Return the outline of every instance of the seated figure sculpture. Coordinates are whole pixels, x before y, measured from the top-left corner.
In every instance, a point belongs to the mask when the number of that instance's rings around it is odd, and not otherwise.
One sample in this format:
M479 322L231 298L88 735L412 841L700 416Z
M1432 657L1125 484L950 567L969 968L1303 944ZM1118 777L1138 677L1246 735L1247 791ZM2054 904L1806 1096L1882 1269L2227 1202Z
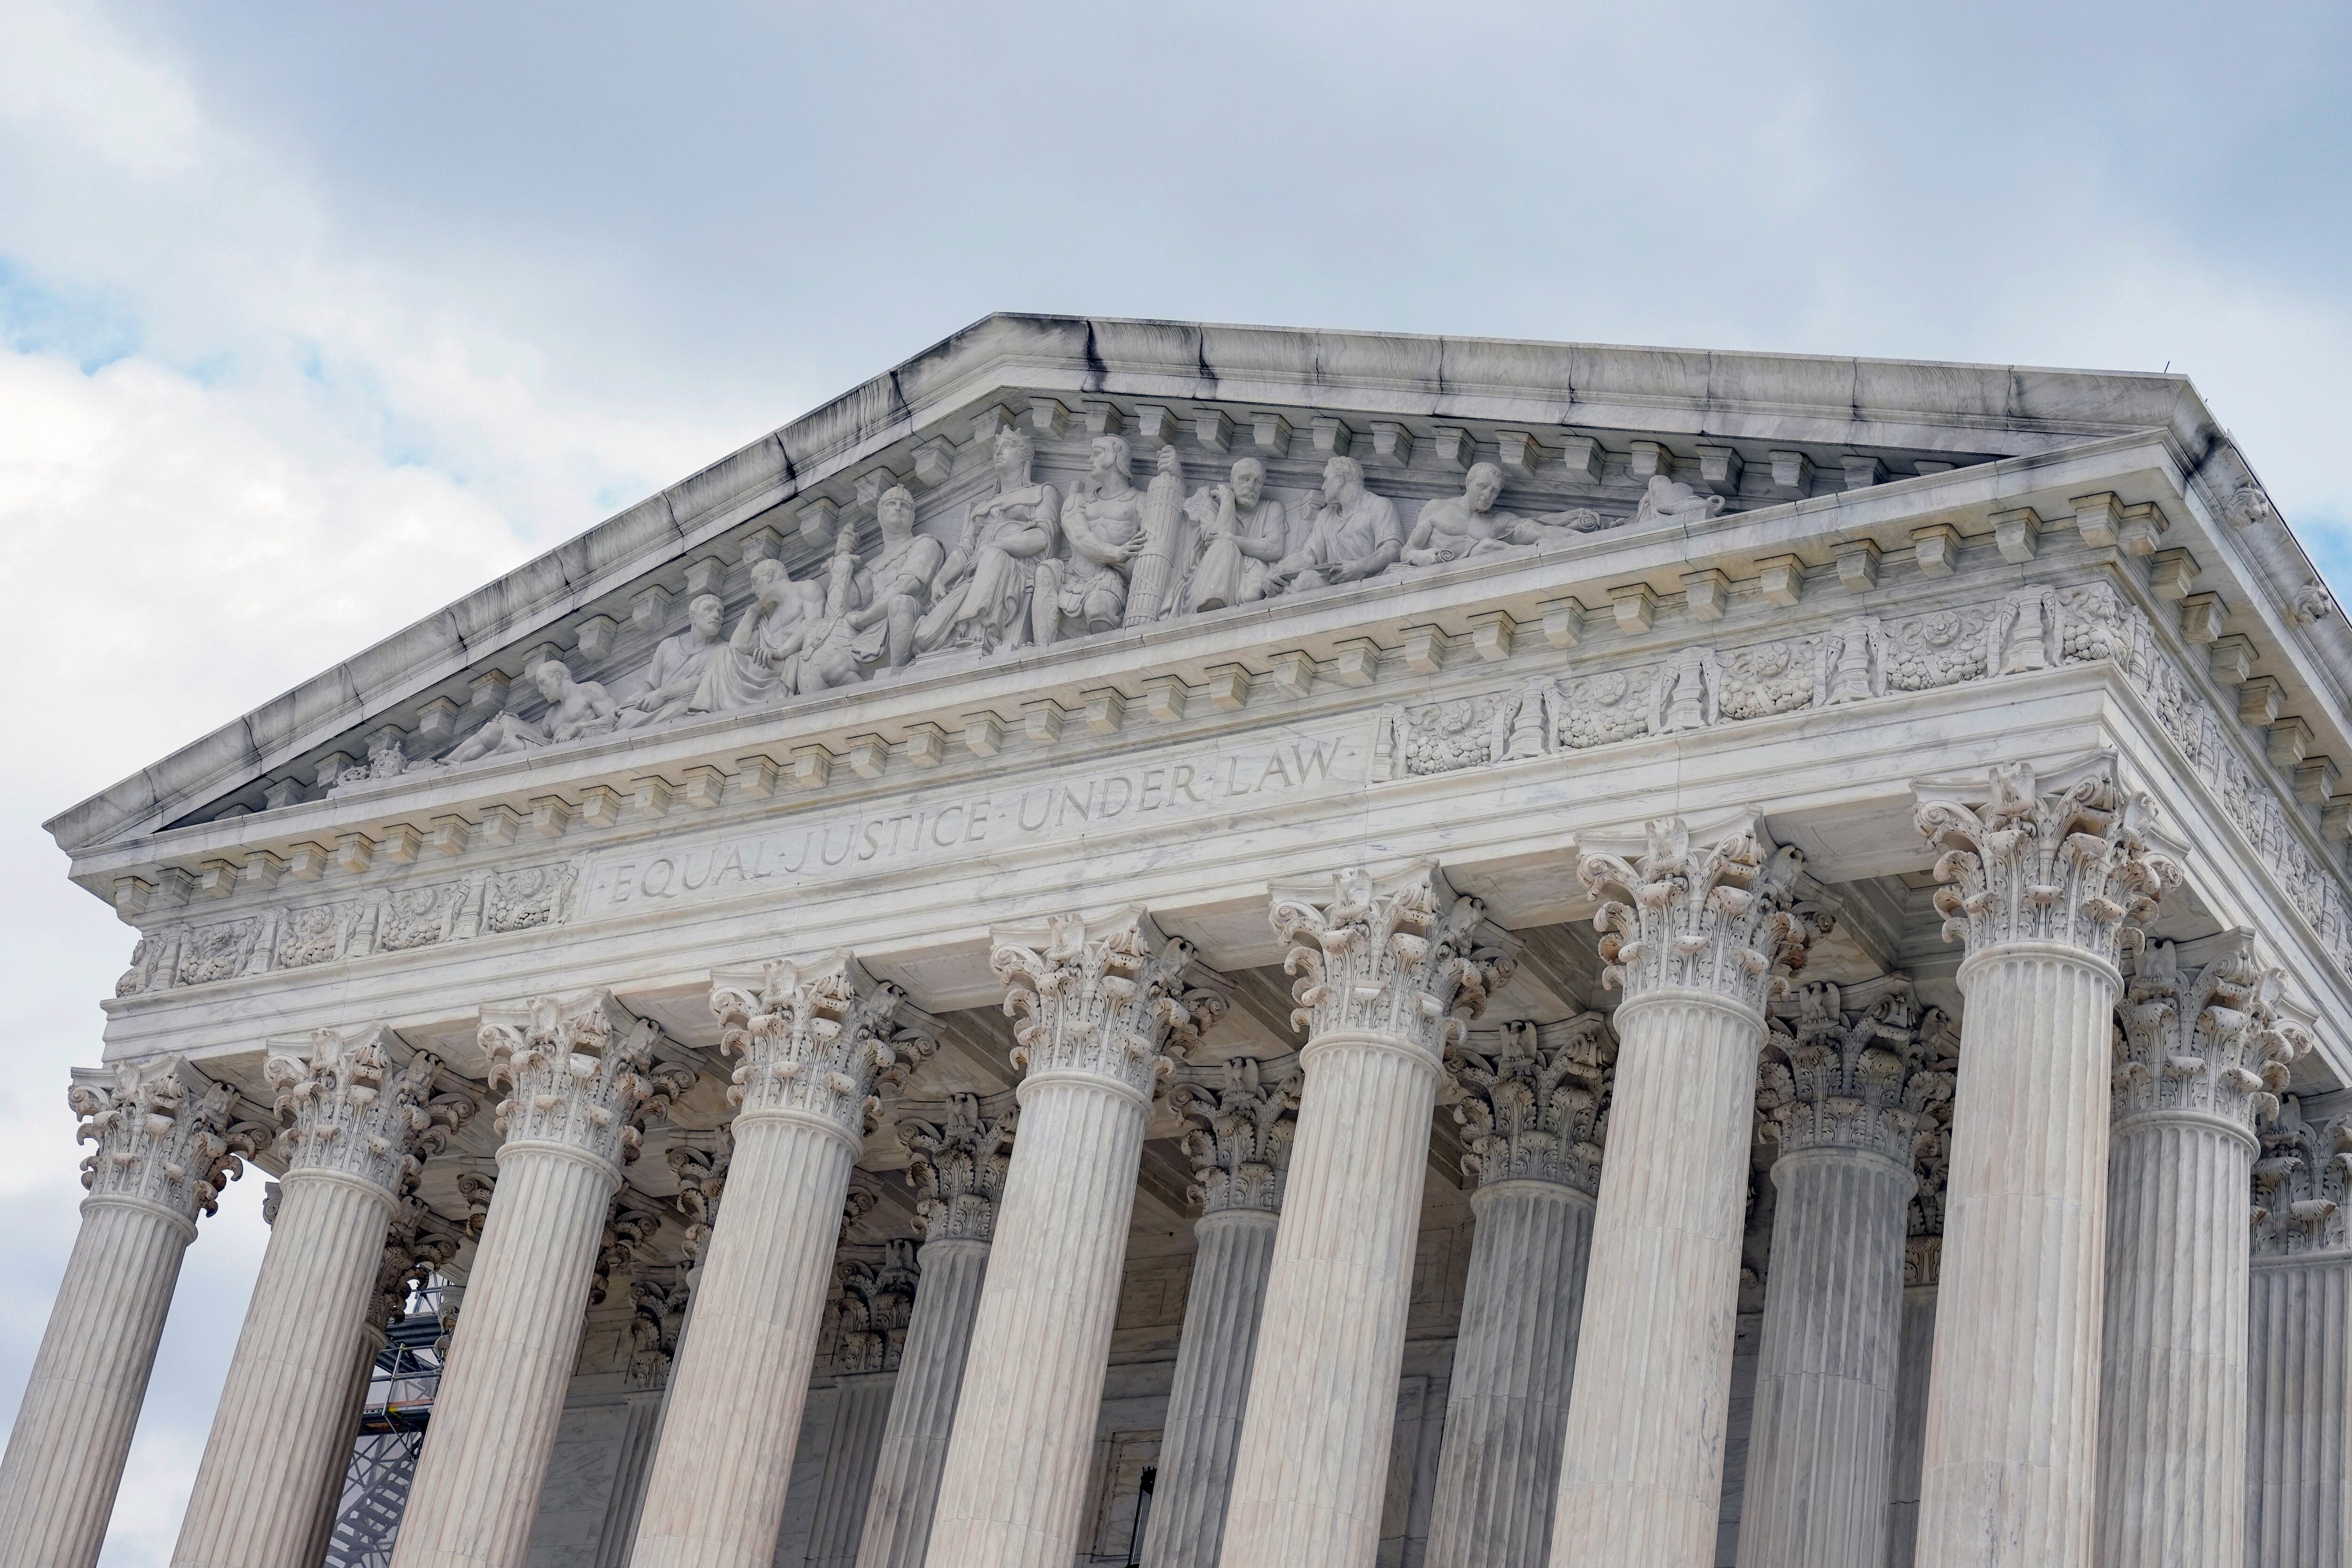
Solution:
M859 626L856 619L859 574L853 529L844 526L836 535L821 612L804 619L778 653L794 655L791 690L803 696L853 683L863 678L865 661L857 648Z
M751 569L753 602L739 620L726 647L712 654L688 709L692 712L725 712L761 705L796 691L801 623L824 610L824 590L813 584L793 582L782 563L770 557L755 563Z
M1726 498L1719 495L1700 495L1688 484L1672 479L1664 474L1652 474L1632 521L1637 527L1655 521L1696 521L1714 517L1724 510Z
M562 660L547 659L531 670L532 680L548 705L540 721L526 720L509 710L501 710L450 752L444 761L447 765L457 766L495 755L526 752L552 743L613 731L617 707L601 683L576 681Z
M1518 546L1537 544L1603 527L1598 512L1580 509L1526 517L1494 510L1503 486L1502 470L1494 463L1480 460L1466 472L1463 495L1428 501L1421 509L1399 559L1406 565L1432 565Z
M861 634L857 647L864 658L883 660L893 672L906 667L916 655L918 626L928 605L930 587L945 563L945 551L940 541L914 531L915 506L910 492L895 485L880 496L876 511L882 542L873 560L858 571L857 608L851 618L852 629Z
M1323 490L1307 500L1309 529L1303 547L1285 556L1269 573L1269 586L1286 595L1360 580L1378 574L1398 561L1403 547L1403 531L1394 503L1367 489L1361 466L1350 458L1335 456L1326 463Z
M1033 479L1034 447L1027 434L1010 425L998 432L992 451L999 491L971 508L961 537L930 584L931 608L916 625L914 646L920 652L969 642L991 652L1019 647L1026 639L1029 608L1039 560L1053 549L1062 499L1057 487Z
M725 646L722 637L724 605L718 595L707 593L697 595L688 605L687 628L657 644L646 671L647 689L619 702L615 728L626 730L668 721L685 716L713 657Z
M1288 523L1285 503L1265 493L1265 467L1259 458L1245 456L1232 466L1229 483L1212 484L1187 500L1186 511L1195 524L1195 555L1180 594L1180 603L1190 611L1206 611L1259 600L1266 595L1269 574L1286 553Z
M1062 506L1058 522L1067 553L1048 556L1037 565L1033 617L1033 639L1042 647L1063 637L1118 628L1124 616L1129 564L1144 544L1144 494L1130 482L1131 448L1122 436L1096 437L1091 445L1091 472L1073 488Z

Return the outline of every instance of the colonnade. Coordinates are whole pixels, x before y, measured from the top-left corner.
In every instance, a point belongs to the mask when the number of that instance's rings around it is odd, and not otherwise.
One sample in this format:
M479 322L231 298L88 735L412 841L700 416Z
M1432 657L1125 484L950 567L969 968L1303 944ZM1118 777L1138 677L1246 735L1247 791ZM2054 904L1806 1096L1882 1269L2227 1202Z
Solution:
M1950 938L1966 942L1957 1082L1946 1021L1898 983L1806 984L1805 956L1829 919L1793 850L1773 851L1759 821L1701 841L1672 821L1627 851L1582 856L1616 1014L1503 1029L1493 1050L1470 1049L1465 1027L1513 972L1513 942L1431 863L1273 893L1304 1045L1288 1078L1235 1062L1223 1086L1177 1091L1204 1213L1142 1560L1155 1568L1365 1568L1377 1555L1433 1111L1451 1084L1476 1216L1427 1559L1454 1568L1698 1568L1715 1554L1749 1164L1756 1116L1783 1146L1738 1562L1749 1568L1876 1568L1885 1561L1916 1152L1950 1099L1945 1229L1925 1418L1916 1561L1953 1568L2242 1564L2247 1523L2247 1200L2262 1127L2304 1041L2242 937L2123 961L2179 870L2105 766L2053 783L2018 767L1920 800ZM1015 1024L1018 1119L959 1098L942 1121L905 1123L924 1237L899 1364L875 1406L864 1523L827 1550L864 1568L1066 1568L1077 1555L1146 1121L1160 1081L1223 1007L1227 987L1141 910L998 932L990 956ZM850 1169L880 1096L932 1049L931 1022L849 955L717 975L711 1000L734 1070L734 1151L675 1359L630 1560L640 1568L767 1568L777 1537ZM483 1011L502 1145L497 1181L394 1568L520 1568L577 1345L604 1212L647 1118L684 1087L651 1026L601 992ZM370 1030L274 1056L286 1191L174 1562L178 1568L315 1568L320 1490L333 1480L391 1222L420 1162L465 1112L432 1063ZM74 1093L98 1142L83 1230L0 1474L0 1568L91 1568L181 1253L232 1149L224 1093L190 1076L137 1072Z

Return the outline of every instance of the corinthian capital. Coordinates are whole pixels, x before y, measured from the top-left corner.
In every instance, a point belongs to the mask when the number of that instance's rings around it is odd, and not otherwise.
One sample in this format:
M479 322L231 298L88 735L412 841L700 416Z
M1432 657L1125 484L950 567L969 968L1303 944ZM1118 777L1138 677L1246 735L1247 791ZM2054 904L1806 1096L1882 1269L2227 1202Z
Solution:
M1916 826L1942 853L1934 868L1946 941L1965 937L1971 954L2004 942L2043 942L2073 947L2112 964L2137 942L2163 894L2180 880L2180 865L2155 834L2156 807L2145 794L2126 791L2116 780L2112 755L2100 753L2053 778L2039 780L2027 763L2000 764L1980 783L1915 784Z
M1828 915L1800 907L1801 853L1791 846L1770 851L1756 824L1742 825L1703 847L1695 847L1686 822L1675 818L1647 823L1644 848L1630 857L1596 849L1580 857L1578 875L1587 891L1604 900L1594 917L1606 985L1621 986L1631 999L1667 989L1711 993L1759 1009L1804 963L1808 943L1828 925Z
M2123 1024L2116 1037L2110 1114L2118 1121L2144 1112L2204 1112L2249 1130L2274 1116L2293 1063L2314 1047L2310 1035L2279 1010L2282 974L2257 963L2250 931L2226 932L2217 952L2200 968L2184 968L2173 942L2158 942L2145 948L2136 963L2118 1012Z
M82 1184L93 1198L130 1198L155 1204L192 1222L198 1213L214 1214L221 1187L242 1173L241 1159L257 1153L266 1140L263 1130L232 1122L236 1099L230 1086L209 1081L175 1056L109 1068L75 1068L68 1092L68 1106L81 1120L76 1140L98 1145L81 1163Z
M1009 1105L993 1118L984 1118L978 1099L971 1094L951 1095L945 1117L940 1123L910 1119L900 1123L898 1134L909 1153L908 1174L917 1191L919 1223L925 1241L951 1239L991 1240L999 1201L1009 1168L1009 1150L1018 1110Z
M835 1306L841 1337L835 1370L842 1373L883 1373L898 1369L918 1280L919 1268L914 1242L904 1239L886 1240L879 1262L847 1257L836 1263L835 1275L840 1292Z
M1050 918L1042 928L1013 928L995 932L990 967L1006 988L1004 1010L1014 1021L1013 1065L1032 1077L1045 1073L1077 1073L1109 1079L1145 1097L1227 1005L1218 991L1191 983L1195 950L1188 941L1163 936L1149 915L1132 908L1096 921L1076 914Z
M691 1084L691 1075L677 1068L655 1068L652 1056L660 1036L656 1025L630 1015L604 990L567 996L541 996L522 1004L483 1007L478 1038L490 1061L489 1083L509 1092L495 1110L495 1127L509 1143L544 1142L563 1145L619 1166L637 1157L643 1122L666 1112L671 1100Z
M1948 1026L1921 1034L1922 1055L1912 1074L1905 1098L1917 1116L1912 1143L1912 1162L1916 1185L1906 1213L1906 1286L1937 1285L1950 1161L1953 1099L1956 1087L1959 1034Z
M1513 1180L1546 1181L1597 1195L1616 1049L1604 1018L1590 1012L1559 1024L1539 1026L1526 1021L1505 1023L1491 1052L1459 1047L1447 1052L1447 1064L1463 1094L1454 1111L1467 1138L1463 1163L1483 1186Z
M1506 938L1485 924L1485 906L1477 899L1455 895L1436 866L1422 863L1391 879L1378 880L1362 867L1338 873L1328 893L1276 890L1270 913L1276 937L1286 944L1285 971L1295 976L1293 1023L1315 1038L1336 1034L1369 1034L1403 1040L1436 1062L1483 1010L1488 996L1508 980L1516 964Z
M263 1068L266 1080L276 1089L277 1148L289 1172L327 1171L362 1181L393 1196L404 1193L418 1175L424 1160L446 1148L449 1135L475 1114L475 1102L463 1093L435 1093L434 1081L441 1064L428 1053L408 1051L389 1029L377 1026L352 1032L320 1030L306 1039L272 1042Z
M677 1180L677 1191L674 1202L688 1221L682 1244L688 1266L697 1264L711 1235L733 1150L732 1129L723 1126L709 1130L687 1132L673 1141L664 1155Z
M1921 1070L1952 1026L1945 1013L1918 1004L1908 978L1897 974L1857 987L1811 982L1796 988L1771 1021L1759 1079L1758 1105L1764 1134L1790 1150L1830 1146L1877 1153L1916 1173L1916 1141L1932 1106L1948 1099L1950 1084Z
M1180 1084L1170 1095L1171 1105L1189 1125L1181 1145L1193 1165L1194 1179L1186 1194L1207 1214L1240 1209L1279 1212L1303 1075L1294 1072L1276 1082L1265 1082L1261 1063L1251 1058L1235 1058L1223 1064L1222 1087L1195 1083Z
M936 1048L936 1037L897 984L876 981L853 956L844 951L807 965L777 959L755 969L716 973L709 1004L721 1026L720 1050L742 1055L727 1095L743 1118L803 1116L826 1122L854 1142L862 1139L879 1112L878 1089L896 1086Z
M380 1260L376 1295L371 1323L381 1326L397 1322L404 1316L408 1301L456 1258L466 1237L463 1228L429 1209L412 1194L398 1200Z
M2276 1118L2258 1132L2262 1151L2252 1168L2252 1239L2257 1256L2289 1256L2343 1251L2352 1247L2352 1226L2347 1226L2347 1203L2352 1203L2352 1113L2320 1122L2306 1121L2297 1098L2284 1097Z

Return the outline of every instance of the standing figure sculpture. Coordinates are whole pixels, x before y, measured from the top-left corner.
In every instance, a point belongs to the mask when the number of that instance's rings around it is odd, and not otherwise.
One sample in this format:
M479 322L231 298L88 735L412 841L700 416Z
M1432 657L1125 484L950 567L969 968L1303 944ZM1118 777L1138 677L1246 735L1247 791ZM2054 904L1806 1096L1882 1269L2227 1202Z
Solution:
M1524 517L1494 509L1504 484L1501 469L1494 463L1480 460L1466 472L1463 495L1432 500L1423 505L1400 558L1405 565L1426 566L1523 545L1533 545L1603 527L1598 512L1582 509Z
M739 620L726 648L713 655L688 708L693 711L721 712L750 708L777 700L798 689L796 658L803 642L802 623L824 610L824 591L815 584L792 581L782 563L772 558L756 562L751 570L754 601Z
M1267 595L1269 573L1286 552L1288 521L1284 502L1265 494L1265 468L1260 458L1246 457L1233 464L1229 483L1214 484L1195 494L1186 504L1197 528L1192 568L1181 584L1181 603L1191 611L1206 611L1258 600Z
M1380 574L1399 560L1403 547L1403 531L1393 502L1367 489L1361 466L1351 458L1333 457L1325 465L1323 490L1307 501L1310 528L1304 547L1279 561L1269 576L1283 593L1294 593L1361 580Z
M616 727L625 731L680 718L688 711L711 658L723 647L723 602L714 594L703 593L690 601L688 629L663 640L656 647L646 673L649 688L619 702Z
M1026 433L1009 426L998 433L992 452L999 493L972 506L957 547L949 553L931 586L932 607L917 625L914 646L921 652L968 641L992 652L1022 647L1040 559L1053 548L1062 498L1055 486L1033 479L1034 447Z
M883 659L893 672L907 667L917 651L917 628L928 604L930 586L945 563L945 550L938 540L914 532L915 507L909 491L895 485L881 495L876 510L882 542L874 559L859 572L859 608L852 618L853 628L862 633L857 649L866 660Z
M1129 476L1130 448L1123 437L1101 436L1092 441L1092 471L1074 487L1061 508L1060 527L1066 553L1047 557L1037 567L1033 621L1034 641L1042 647L1060 639L1066 626L1072 636L1113 629L1121 625L1126 603L1129 567L1145 543L1144 494L1134 488Z

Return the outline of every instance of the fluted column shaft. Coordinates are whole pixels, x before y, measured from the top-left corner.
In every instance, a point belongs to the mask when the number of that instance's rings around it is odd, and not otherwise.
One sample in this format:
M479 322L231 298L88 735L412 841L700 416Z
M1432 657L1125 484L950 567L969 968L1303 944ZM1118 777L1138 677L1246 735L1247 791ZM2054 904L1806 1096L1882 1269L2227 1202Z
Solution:
M2258 1258L2252 1266L2248 1382L2250 1390L2247 1559L2250 1568L2290 1568L2352 1560L2352 1252Z
M857 1568L922 1568L991 1250L988 1240L959 1237L929 1241L920 1248L919 1279L893 1394L877 1455L856 1556Z
M1595 1197L1562 1183L1517 1179L1482 1186L1472 1196L1475 1229L1451 1381L1428 1548L1429 1561L1471 1568L1538 1568L1546 1560L1555 1509L1596 1209Z
M607 1206L620 1179L614 1164L563 1144L509 1142L499 1150L498 1185L467 1279L464 1302L394 1550L393 1568L518 1568L523 1559L582 1333Z
M1145 1568L1217 1568L1279 1216L1268 1209L1230 1208L1203 1215L1195 1225L1196 1251L1158 1463L1158 1477L1141 1553Z
M352 1372L352 1380L343 1397L341 1435L335 1443L336 1463L324 1476L309 1539L299 1561L307 1566L323 1563L339 1513L344 1488L348 1479L376 1358L383 1349L389 1337L382 1326L371 1326L362 1335Z
M82 1219L0 1468L0 1568L93 1568L100 1554L185 1248L195 1234L193 1221L157 1204L129 1197L92 1196L82 1205Z
M896 1373L861 1373L839 1379L831 1436L827 1445L805 1561L809 1568L851 1568L859 1548L863 1524L892 1398Z
M1954 1112L1939 1300L1923 1468L1917 1562L1932 1568L2084 1568L2092 1559L2108 1143L2109 1042L2119 976L2106 962L2071 945L2019 942L1973 952L1958 973L1967 1005Z
M1615 1014L1620 1044L1615 1094L1592 1242L1550 1557L1555 1568L1706 1568L1715 1550L1736 1324L1747 1169L1763 1018L1756 1008L1706 992L1658 989L1630 997Z
M1904 1294L1902 1337L1895 1401L1895 1426L1889 1469L1887 1568L1913 1568L1917 1555L1918 1500L1920 1495L1926 1419L1937 1311L1937 1288L1933 1284L1906 1286Z
M285 1174L278 1214L195 1480L173 1563L175 1568L305 1568L322 1493L348 1465L349 1452L336 1450L349 1426L354 1369L367 1329L392 1211L393 1193L378 1184L331 1170L297 1168Z
M1825 1145L1783 1152L1771 1173L1778 1191L1738 1552L1740 1568L1881 1568L1885 1553L1888 1485L1903 1322L1903 1271L1908 1202L1916 1182L1909 1167L1874 1151Z
M2247 1318L2250 1287L2247 1195L2255 1140L2241 1124L2194 1112L2154 1112L2126 1117L2115 1124L2108 1164L2104 1350L2099 1404L2098 1562L2102 1568L2238 1568L2244 1562L2247 1442Z
M1148 1107L1144 1094L1109 1078L1077 1072L1032 1074L1020 1087L1021 1120L946 1458L926 1561L933 1568L1066 1568L1078 1551L1097 1413L1107 1372Z
M735 1152L693 1304L693 1330L678 1345L660 1438L637 1527L635 1568L765 1568L774 1552L845 1197L856 1146L837 1123L805 1116L747 1114L737 1119Z

